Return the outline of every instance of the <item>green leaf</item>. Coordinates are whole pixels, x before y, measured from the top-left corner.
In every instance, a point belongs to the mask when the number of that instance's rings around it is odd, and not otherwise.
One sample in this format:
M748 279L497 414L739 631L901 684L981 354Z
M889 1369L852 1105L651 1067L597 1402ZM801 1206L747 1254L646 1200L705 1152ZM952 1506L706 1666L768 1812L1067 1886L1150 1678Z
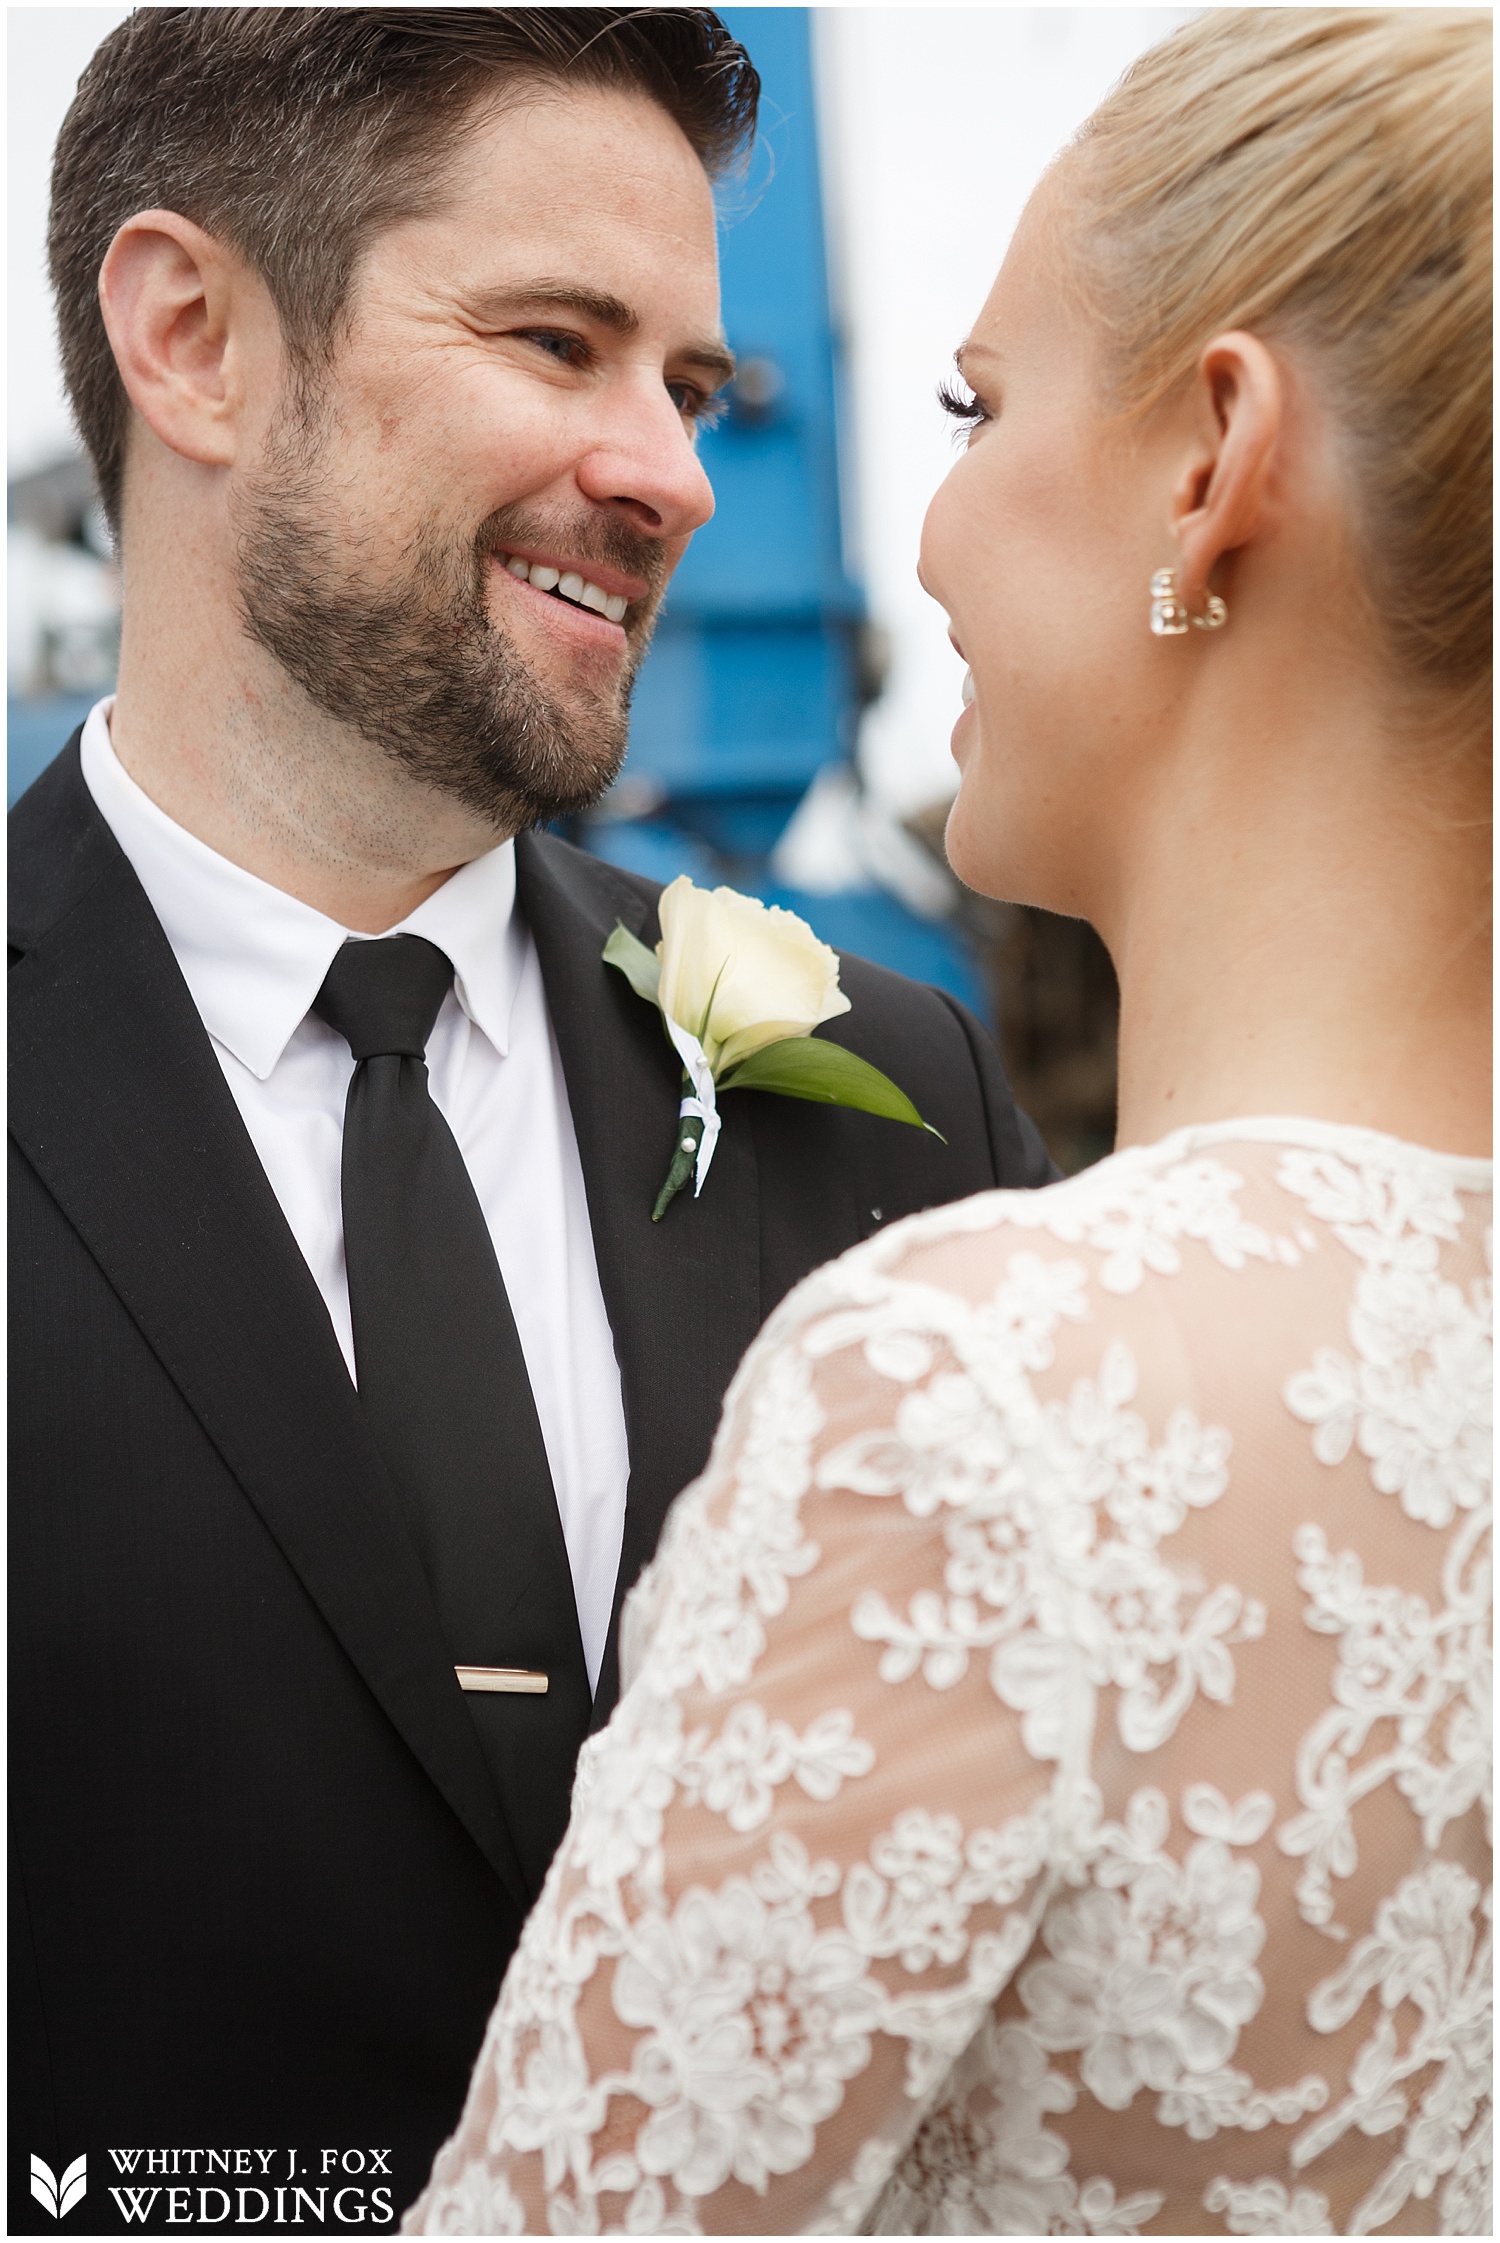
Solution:
M922 1128L945 1140L925 1122L904 1092L878 1069L843 1047L820 1038L800 1037L780 1040L747 1057L718 1084L718 1090L752 1089L853 1108Z
M621 971L639 996L659 1008L660 961L654 953L618 921L602 952L603 961Z

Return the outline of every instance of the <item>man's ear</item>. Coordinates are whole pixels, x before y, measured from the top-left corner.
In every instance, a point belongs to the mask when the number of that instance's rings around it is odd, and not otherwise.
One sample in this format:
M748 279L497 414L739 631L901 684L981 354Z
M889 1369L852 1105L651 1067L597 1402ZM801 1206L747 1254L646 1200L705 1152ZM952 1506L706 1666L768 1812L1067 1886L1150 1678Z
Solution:
M1192 615L1203 613L1212 569L1223 557L1265 533L1274 519L1273 482L1286 412L1286 378L1273 352L1255 335L1235 330L1216 337L1201 354L1195 379L1200 433L1191 461L1172 493L1171 522L1180 554L1179 583L1183 601Z
M130 404L164 446L190 460L212 466L226 466L234 458L242 388L231 347L238 300L250 275L231 251L203 229L170 210L151 210L134 215L116 233L100 269L99 296L105 326Z

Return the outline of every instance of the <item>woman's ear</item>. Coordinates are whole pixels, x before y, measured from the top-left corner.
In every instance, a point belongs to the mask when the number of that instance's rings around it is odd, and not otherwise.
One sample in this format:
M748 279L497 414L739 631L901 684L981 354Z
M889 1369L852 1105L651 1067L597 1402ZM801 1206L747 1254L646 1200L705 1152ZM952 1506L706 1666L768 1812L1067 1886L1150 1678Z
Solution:
M1263 535L1273 522L1273 481L1286 410L1285 376L1274 353L1255 335L1235 330L1216 337L1201 354L1195 379L1200 434L1191 460L1172 494L1171 523L1180 555L1178 586L1190 614L1199 616L1205 608L1211 571L1224 556Z
M134 215L116 233L100 269L99 296L105 327L131 405L164 446L190 460L212 466L228 465L235 453L237 390L229 361L237 284L247 278L244 266L211 235L173 211L153 210Z

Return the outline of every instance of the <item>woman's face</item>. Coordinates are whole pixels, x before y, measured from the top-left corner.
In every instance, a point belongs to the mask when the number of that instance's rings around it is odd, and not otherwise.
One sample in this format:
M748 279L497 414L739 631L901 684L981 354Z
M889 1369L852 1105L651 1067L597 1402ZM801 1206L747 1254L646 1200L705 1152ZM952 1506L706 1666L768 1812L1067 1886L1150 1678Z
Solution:
M953 729L953 752L963 778L948 828L948 856L962 879L981 892L1095 918L1107 909L1112 872L1187 671L1170 660L1178 642L1153 640L1148 628L1150 572L1175 560L1168 529L1171 476L1165 433L1125 428L1106 404L1097 339L1070 281L1065 252L1068 191L1064 165L1034 195L981 316L959 356L977 411L961 458L935 496L926 518L919 570L922 583L948 612L951 638L972 673L973 698Z

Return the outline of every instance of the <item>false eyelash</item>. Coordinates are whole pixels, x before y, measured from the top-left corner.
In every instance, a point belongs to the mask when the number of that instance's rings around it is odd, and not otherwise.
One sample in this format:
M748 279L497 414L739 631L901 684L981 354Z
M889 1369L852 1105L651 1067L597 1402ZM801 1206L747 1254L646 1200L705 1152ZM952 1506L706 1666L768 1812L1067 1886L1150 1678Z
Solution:
M937 398L942 409L957 420L972 424L988 418L987 410L976 396L963 385L959 376L948 376L938 385Z

